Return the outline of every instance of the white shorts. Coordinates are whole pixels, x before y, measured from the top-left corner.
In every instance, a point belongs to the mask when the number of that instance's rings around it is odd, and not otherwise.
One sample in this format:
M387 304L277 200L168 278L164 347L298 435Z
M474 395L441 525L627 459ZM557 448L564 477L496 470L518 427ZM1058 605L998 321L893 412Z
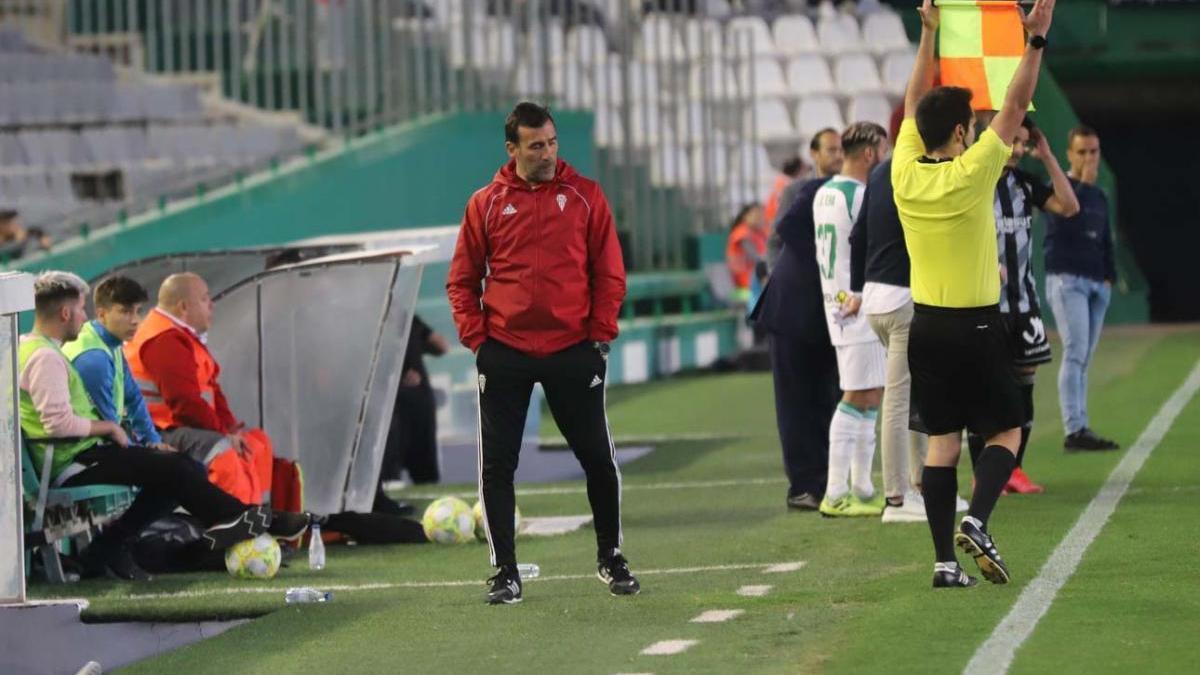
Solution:
M883 388L886 380L886 351L881 342L877 341L837 346L836 350L839 373L839 386L844 391L858 391Z

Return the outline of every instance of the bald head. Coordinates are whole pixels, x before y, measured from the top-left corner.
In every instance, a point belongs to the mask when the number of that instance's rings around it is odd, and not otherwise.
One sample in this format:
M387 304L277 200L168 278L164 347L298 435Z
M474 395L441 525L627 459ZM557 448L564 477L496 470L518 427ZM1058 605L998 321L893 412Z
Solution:
M199 275L188 272L169 275L160 286L158 296L158 308L185 322L200 334L209 330L212 314L212 305L207 284Z

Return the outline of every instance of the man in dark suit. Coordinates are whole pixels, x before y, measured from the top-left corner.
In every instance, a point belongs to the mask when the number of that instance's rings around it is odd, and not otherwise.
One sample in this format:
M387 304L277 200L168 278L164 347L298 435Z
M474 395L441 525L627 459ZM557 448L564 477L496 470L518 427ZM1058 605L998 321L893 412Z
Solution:
M774 383L777 423L789 485L787 504L790 509L817 511L824 491L828 461L828 433L830 422L840 396L836 356L830 341L823 312L824 303L816 260L813 215L813 203L817 191L829 178L815 178L800 186L797 197L774 225L783 246L768 283L750 317L767 330Z

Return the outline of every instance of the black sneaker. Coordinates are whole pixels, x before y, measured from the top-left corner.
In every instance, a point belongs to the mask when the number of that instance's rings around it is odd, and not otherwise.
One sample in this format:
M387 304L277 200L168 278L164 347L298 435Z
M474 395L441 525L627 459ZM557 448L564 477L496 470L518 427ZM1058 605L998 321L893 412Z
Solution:
M627 561L618 549L613 549L611 553L598 561L598 578L609 586L610 593L615 596L626 595L637 595L640 591L640 585L637 579L631 574Z
M310 514L303 512L299 513L282 511L272 511L272 516L268 532L274 537L292 543L299 542L307 530L312 519Z
M786 500L787 508L791 510L808 511L818 511L821 499L819 496L806 492L795 495L789 495Z
M81 569L80 578L93 578L104 577L127 581L149 581L154 578L136 563L128 544L112 545L107 542L101 542L88 547L83 553L80 561Z
M504 565L499 568L494 576L488 579L487 583L491 585L487 597L487 603L491 605L508 604L514 604L522 602L522 584L519 573L515 565Z
M957 563L940 563L935 563L935 570L932 583L932 588L961 588L972 587L978 584L977 579L966 574Z
M261 534L268 532L272 522L272 510L266 506L260 505L249 508L230 521L216 524L206 530L202 538L211 550L223 550L237 543L248 539L252 539Z
M967 517L960 523L959 532L955 534L955 543L960 550L974 558L978 565L983 576L989 581L996 584L1004 584L1008 582L1010 577L1006 565L996 549L993 539L982 529L974 518Z
M1101 437L1089 428L1085 428L1069 435L1064 440L1064 448L1067 452L1088 451L1107 451L1119 449L1120 445L1109 439Z

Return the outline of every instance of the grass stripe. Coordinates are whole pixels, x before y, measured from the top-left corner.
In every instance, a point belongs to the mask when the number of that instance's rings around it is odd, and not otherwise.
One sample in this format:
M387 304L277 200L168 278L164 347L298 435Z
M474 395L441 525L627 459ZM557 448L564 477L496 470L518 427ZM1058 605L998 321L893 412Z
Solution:
M1007 672L1015 657L1016 652L1032 633L1053 602L1057 594L1074 573L1086 551L1099 534L1127 491L1132 481L1187 404L1200 388L1200 361L1185 381L1162 406L1064 538L1049 557L1034 580L1026 586L1013 607L974 654L964 670L967 675L982 675Z

